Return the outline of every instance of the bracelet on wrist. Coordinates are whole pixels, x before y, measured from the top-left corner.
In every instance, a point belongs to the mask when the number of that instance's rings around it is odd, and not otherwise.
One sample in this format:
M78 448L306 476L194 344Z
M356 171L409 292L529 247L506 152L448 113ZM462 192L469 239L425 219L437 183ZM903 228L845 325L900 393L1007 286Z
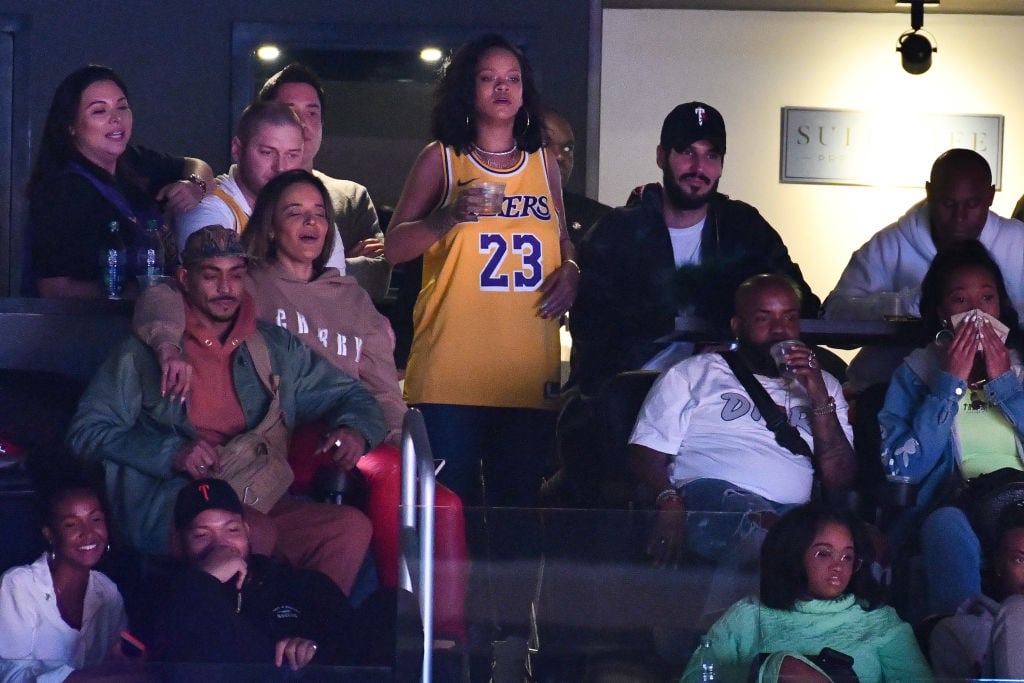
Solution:
M578 274L581 274L581 270L579 264L575 260L571 259L566 259L562 261L562 265L570 264L576 268Z
M205 180L198 175L193 173L188 176L187 181L197 186L201 189L202 195L204 198L207 194L208 188Z
M681 503L682 501L682 495L674 488L667 488L658 494L655 499L655 507L659 507L663 503L669 500L674 500Z
M813 415L818 416L832 415L836 414L836 406L835 399L830 396L827 400L824 405L818 406L812 406L812 411Z

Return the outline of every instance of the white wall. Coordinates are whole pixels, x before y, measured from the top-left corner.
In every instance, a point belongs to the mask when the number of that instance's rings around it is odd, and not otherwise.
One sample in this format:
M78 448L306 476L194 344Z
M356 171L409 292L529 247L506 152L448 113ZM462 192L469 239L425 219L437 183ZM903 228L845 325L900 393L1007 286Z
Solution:
M599 200L621 206L633 186L661 179L654 152L663 118L678 102L703 99L723 112L728 132L728 148L720 190L756 206L781 235L814 291L823 298L831 290L852 252L879 229L893 221L924 194L922 188L779 184L780 110L784 105L863 110L897 117L906 112L1004 114L1003 187L996 195L994 210L1008 216L1024 187L1024 142L1024 88L1016 77L1024 17L925 14L925 30L933 35L939 49L930 71L917 77L904 73L895 49L898 35L909 28L909 13L877 14L671 10L604 10L603 19ZM933 158L917 160L923 185ZM897 162L900 150L893 149L891 158L879 160L880 167Z

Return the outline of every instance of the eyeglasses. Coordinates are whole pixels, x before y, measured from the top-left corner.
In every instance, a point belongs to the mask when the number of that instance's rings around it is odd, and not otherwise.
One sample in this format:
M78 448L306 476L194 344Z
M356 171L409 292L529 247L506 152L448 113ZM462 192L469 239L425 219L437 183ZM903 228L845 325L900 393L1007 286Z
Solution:
M838 553L834 549L822 547L815 549L812 556L815 561L827 564L832 564L838 561L845 565L850 565L855 573L863 566L863 560L850 552Z

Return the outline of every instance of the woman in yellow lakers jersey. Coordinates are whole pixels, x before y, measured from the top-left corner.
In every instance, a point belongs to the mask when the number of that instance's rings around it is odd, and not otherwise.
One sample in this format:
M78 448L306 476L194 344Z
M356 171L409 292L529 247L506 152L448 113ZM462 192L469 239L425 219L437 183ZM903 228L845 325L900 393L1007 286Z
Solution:
M539 485L544 452L553 436L553 412L557 407L559 376L558 320L574 301L579 273L564 225L559 172L541 147L540 103L530 67L520 51L500 36L488 35L462 46L452 58L437 89L431 131L437 139L421 152L406 182L386 239L386 256L395 264L423 256L423 281L414 312L414 335L406 376L406 399L423 409L435 454L448 462L439 477L470 504L480 501L477 485L481 462L490 506L533 504ZM504 197L497 215L490 215L481 181L504 182Z
M436 139L421 152L407 180L385 240L385 255L394 264L423 256L423 282L414 310L414 334L406 375L406 400L423 410L434 455L447 461L438 479L461 496L468 506L484 503L489 507L530 507L536 502L545 458L552 444L559 383L558 321L575 300L579 271L565 226L558 167L541 146L541 106L531 68L521 51L499 35L487 35L464 45L453 55L436 90L431 130ZM495 214L481 182L504 183L504 198ZM501 553L500 531L492 525L492 548ZM486 501L481 499L481 473L485 483Z

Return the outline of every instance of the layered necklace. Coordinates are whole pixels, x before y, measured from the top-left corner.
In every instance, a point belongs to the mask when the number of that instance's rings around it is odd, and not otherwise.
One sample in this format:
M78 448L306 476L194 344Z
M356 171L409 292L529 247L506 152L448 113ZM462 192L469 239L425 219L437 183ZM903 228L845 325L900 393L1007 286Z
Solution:
M505 151L497 152L493 152L483 149L474 142L471 145L472 150L483 163L492 168L500 170L511 168L519 162L518 151L518 146L514 143L512 147Z

